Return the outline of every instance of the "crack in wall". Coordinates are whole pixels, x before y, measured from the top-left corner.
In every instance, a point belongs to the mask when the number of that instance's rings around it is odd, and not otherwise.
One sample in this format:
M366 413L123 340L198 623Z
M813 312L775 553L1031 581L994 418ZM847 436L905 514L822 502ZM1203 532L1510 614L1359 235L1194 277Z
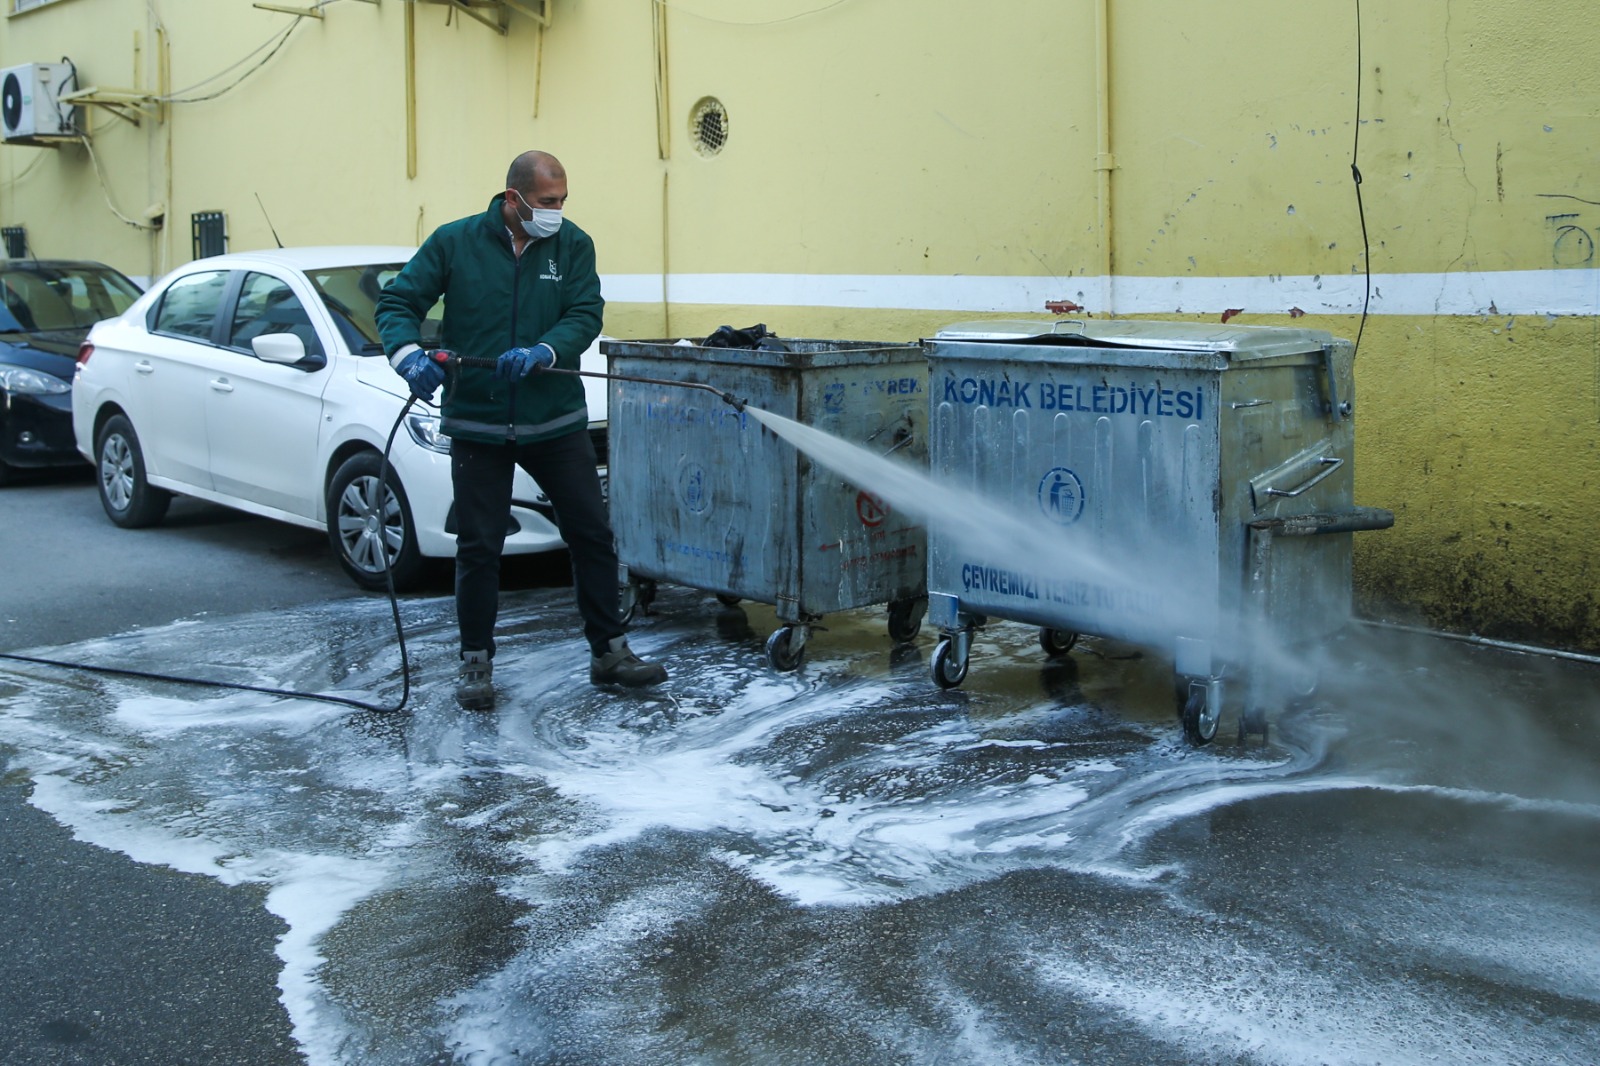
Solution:
M1463 144L1456 137L1451 116L1454 100L1451 85L1451 65L1453 58L1452 39L1455 5L1454 0L1446 0L1443 40L1445 53L1441 69L1445 98L1442 118L1446 134L1453 145L1461 165L1462 179L1471 192L1467 205L1460 247L1455 257L1446 264L1444 273L1451 273L1459 264L1469 270L1476 270L1477 264L1472 239L1472 222L1480 192L1470 177ZM1435 306L1436 313L1440 313L1444 292L1441 286L1440 299Z

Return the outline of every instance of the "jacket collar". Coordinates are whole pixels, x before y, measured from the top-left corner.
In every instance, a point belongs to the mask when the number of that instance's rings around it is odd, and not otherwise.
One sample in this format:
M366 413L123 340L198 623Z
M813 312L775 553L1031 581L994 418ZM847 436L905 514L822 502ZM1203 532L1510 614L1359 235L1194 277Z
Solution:
M512 239L504 220L502 209L505 199L503 191L492 198L483 216L483 223L488 233L498 241L508 247L513 247Z

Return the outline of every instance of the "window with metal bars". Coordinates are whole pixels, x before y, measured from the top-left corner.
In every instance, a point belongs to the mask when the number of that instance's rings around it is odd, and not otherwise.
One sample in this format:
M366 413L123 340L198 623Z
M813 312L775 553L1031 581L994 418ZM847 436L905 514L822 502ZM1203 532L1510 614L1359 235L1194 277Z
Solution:
M227 249L226 216L223 211L205 211L195 213L191 216L192 228L193 258L198 259L225 253Z
M27 254L27 240L25 226L12 226L0 227L0 239L3 239L6 255L11 258L25 258Z

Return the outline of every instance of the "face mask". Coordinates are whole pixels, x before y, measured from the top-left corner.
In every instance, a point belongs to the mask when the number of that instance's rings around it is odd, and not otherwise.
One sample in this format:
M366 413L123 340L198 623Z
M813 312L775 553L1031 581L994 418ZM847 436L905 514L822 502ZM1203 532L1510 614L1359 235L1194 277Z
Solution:
M546 209L529 207L532 219L522 219L519 209L517 213L520 225L529 237L539 239L552 235L560 229L562 222L562 209Z

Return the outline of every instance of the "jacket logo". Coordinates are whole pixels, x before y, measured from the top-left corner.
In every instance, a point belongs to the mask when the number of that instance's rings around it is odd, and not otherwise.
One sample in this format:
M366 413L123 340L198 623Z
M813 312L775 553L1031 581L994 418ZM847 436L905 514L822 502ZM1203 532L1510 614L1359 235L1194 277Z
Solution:
M558 270L558 265L556 260L547 260L548 266L548 273L540 274L540 280L548 280L558 282L562 282L562 277Z

